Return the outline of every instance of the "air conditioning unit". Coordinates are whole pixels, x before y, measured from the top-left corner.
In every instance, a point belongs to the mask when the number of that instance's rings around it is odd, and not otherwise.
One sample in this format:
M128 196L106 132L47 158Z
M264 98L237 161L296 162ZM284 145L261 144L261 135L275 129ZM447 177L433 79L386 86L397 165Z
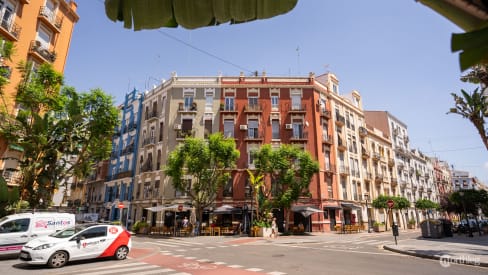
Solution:
M291 124L286 124L285 127L287 129L293 129L293 125Z
M248 129L247 125L240 125L240 130L247 130Z
M174 130L181 130L181 124L174 124Z

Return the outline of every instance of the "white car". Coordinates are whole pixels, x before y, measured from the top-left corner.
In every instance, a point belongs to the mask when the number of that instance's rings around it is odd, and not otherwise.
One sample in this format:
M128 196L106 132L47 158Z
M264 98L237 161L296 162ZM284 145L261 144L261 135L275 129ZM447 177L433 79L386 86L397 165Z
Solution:
M108 257L113 257L118 260L122 260L126 258L131 248L131 235L126 229L119 225L101 224L81 224L52 234L48 236L37 238L27 243L22 247L19 258L29 264L41 265L46 264L51 267L57 268L63 266L69 261Z

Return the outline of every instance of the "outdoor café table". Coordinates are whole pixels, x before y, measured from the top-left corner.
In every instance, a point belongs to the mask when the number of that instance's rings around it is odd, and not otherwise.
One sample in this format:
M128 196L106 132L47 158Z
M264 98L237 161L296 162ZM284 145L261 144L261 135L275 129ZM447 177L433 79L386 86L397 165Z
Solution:
M212 235L217 235L217 233L219 237L221 234L221 228L219 227L212 227L213 230Z

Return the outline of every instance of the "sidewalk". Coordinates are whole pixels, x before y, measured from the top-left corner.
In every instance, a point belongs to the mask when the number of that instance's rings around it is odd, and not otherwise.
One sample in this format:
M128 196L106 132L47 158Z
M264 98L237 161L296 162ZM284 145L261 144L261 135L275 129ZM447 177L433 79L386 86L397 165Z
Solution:
M400 240L397 245L384 245L383 248L390 251L418 257L439 260L442 266L448 266L453 263L479 266L488 267L488 235L483 235L479 236L478 232L473 233L473 237L469 237L464 234L459 235L455 233L453 237L435 238L422 238L419 231L419 237L412 239Z

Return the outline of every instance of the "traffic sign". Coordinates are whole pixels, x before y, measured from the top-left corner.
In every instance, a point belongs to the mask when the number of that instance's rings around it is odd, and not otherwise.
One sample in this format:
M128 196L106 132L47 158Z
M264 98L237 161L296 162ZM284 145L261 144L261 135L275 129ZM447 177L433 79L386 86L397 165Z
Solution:
M123 203L119 203L118 206L119 210L120 209L124 208L124 204Z
M390 200L387 201L387 204L390 209L394 207L394 201L390 199Z

